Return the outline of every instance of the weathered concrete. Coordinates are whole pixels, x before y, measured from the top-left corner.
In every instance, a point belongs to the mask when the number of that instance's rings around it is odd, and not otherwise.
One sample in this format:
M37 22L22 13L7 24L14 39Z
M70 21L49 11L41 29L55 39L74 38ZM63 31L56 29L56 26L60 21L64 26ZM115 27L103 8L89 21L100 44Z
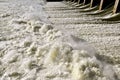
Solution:
M112 7L115 1L116 0L101 0L99 10L101 10L105 9L109 7Z
M116 0L114 5L113 12L113 13L117 13L120 12L120 0Z
M90 7L94 7L95 6L100 5L100 0L91 0L91 2Z

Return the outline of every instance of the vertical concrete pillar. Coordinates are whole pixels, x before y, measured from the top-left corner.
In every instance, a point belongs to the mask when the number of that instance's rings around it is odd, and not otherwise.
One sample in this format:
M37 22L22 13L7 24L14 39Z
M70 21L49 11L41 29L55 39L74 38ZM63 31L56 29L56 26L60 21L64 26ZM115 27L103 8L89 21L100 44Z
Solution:
M103 4L104 0L101 0L99 10L102 10L103 8Z
M102 10L109 7L113 6L113 5L115 1L116 0L101 0L99 10Z
M93 7L93 4L94 0L91 0L90 7Z
M90 0L84 0L83 4L85 5L90 3L92 1Z
M114 5L113 12L114 14L120 12L120 0L116 0Z
M94 7L98 5L100 5L100 0L91 0L90 7Z
M80 2L80 0L78 0L78 5Z
M76 2L76 0L73 0L73 2Z

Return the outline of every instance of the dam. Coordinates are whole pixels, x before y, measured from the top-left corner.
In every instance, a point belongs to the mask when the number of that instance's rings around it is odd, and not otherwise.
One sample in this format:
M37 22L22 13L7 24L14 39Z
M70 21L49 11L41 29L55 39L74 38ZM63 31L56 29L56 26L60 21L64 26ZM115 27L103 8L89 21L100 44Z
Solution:
M120 80L120 0L0 0L0 80Z

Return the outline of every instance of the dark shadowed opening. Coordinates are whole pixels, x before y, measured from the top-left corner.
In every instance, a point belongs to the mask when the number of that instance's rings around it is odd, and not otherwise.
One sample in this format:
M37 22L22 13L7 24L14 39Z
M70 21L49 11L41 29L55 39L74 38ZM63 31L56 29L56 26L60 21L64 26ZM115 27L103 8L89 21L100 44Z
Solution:
M75 1L73 0L69 0L73 2Z
M100 5L100 1L102 0L93 0L91 4L91 8L92 7L99 5Z
M84 0L84 5L89 4L91 1L92 0Z
M120 14L120 1L119 1L116 12L117 14L119 12Z
M84 2L84 0L80 0L79 3L80 4Z
M113 6L115 2L115 0L103 0L103 2L101 6L101 10L108 8Z
M75 2L78 2L78 0L75 0Z

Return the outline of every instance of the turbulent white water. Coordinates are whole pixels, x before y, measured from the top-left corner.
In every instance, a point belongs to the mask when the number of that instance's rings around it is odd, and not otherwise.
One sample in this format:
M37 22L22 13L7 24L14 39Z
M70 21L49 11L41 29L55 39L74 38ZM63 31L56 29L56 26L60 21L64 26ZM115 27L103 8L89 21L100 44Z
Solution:
M50 23L48 19L49 16L44 12L44 4L47 2L40 0L10 0L6 1L0 2L0 25L1 23L0 30L0 80L117 80L119 77L120 72L119 74L120 69L118 64L118 66L113 66L102 61L98 59L97 53L95 49L88 43L84 40L76 37L75 36L68 33L68 34L59 30L55 28L55 26ZM115 69L113 68L116 67Z

